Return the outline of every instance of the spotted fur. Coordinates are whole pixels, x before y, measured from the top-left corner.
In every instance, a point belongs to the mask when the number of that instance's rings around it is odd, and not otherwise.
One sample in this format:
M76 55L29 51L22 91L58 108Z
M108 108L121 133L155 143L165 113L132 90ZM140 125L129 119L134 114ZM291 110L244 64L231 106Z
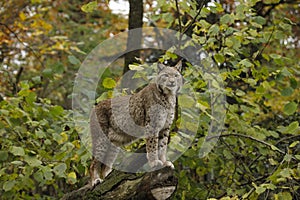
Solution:
M90 169L91 180L92 186L102 181L112 170L112 166L119 152L119 147L130 143L139 138L146 138L146 147L148 163L151 167L162 166L167 166L174 167L172 163L167 160L166 156L170 127L174 119L176 100L176 94L180 89L183 84L183 79L180 73L181 61L174 67L170 67L162 64L158 64L159 73L154 84L153 82L137 93L130 96L124 96L102 101L96 105L91 114L90 122L93 150L93 158Z

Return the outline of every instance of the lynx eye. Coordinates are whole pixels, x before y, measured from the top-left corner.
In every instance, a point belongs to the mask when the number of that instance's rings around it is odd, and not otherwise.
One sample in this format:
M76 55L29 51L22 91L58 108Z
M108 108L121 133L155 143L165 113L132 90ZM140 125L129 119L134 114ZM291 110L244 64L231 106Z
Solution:
M162 77L164 78L168 78L170 76L167 74L163 74Z

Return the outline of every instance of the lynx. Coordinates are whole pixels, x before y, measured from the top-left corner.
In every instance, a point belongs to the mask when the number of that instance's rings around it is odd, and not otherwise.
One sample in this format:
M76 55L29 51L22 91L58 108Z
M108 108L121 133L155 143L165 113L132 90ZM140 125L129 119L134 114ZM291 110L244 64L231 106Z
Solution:
M90 127L92 139L93 153L93 158L90 169L91 182L92 186L102 182L105 177L112 171L112 166L119 152L119 147L126 145L139 138L146 138L146 149L148 164L152 167L160 167L167 166L174 168L173 163L167 160L166 156L170 127L174 119L176 100L176 95L183 84L183 78L180 72L182 64L180 60L174 68L163 64L158 63L158 74L154 83L151 83L140 91L132 95L118 97L102 101L94 107L91 113L90 123Z

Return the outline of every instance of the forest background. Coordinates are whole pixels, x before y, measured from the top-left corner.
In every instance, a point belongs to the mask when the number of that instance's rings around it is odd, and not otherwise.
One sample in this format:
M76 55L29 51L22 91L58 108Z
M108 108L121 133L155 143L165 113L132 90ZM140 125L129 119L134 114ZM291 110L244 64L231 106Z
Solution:
M129 0L130 8L128 15L114 14L109 6L109 1L49 0L7 0L0 2L0 176L0 195L2 199L37 199L44 198L55 199L86 184L89 164L91 157L89 152L81 142L78 132L80 128L73 123L71 97L76 74L82 62L90 51L98 44L116 34L135 27L148 26L172 29L189 36L195 44L201 45L217 65L224 84L224 91L226 95L226 114L225 125L217 144L205 158L199 158L199 150L209 129L211 106L206 82L190 63L186 63L183 72L184 77L200 94L197 103L201 109L196 137L191 146L175 163L176 175L180 182L172 199L205 199L209 198L238 199L300 199L300 144L299 111L300 95L299 91L300 77L300 3L294 0L197 0L175 1ZM178 59L174 53L155 51L140 51L126 57L122 57L113 64L114 71L106 71L97 91L97 96L109 98L116 83L124 72L128 71L137 54L141 58L135 63L157 62L159 58ZM180 137L174 132L171 139L181 141ZM115 49L108 49L113 55Z

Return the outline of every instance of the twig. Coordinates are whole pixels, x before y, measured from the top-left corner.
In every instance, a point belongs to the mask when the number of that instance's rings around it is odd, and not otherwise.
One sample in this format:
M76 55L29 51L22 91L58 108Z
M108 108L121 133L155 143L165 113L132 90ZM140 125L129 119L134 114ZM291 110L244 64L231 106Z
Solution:
M193 19L189 24L183 31L182 34L185 34L188 30L194 23L197 19L198 16L200 15L201 11L205 4L206 2L207 4L208 0L204 0L200 2L202 3L201 4L197 13Z
M259 56L262 54L265 49L270 43L272 37L275 30L275 24L273 27L272 33L271 31L270 37L269 37L267 42L262 48L259 52L253 59L254 60Z
M0 25L4 26L9 32L13 34L18 41L23 45L30 50L40 63L44 68L44 65L42 61L40 60L40 56L37 54L33 48L23 42L15 32L6 24L0 22Z
M179 30L181 34L182 32L182 26L180 18L180 12L179 7L178 0L175 0L176 6L176 10L178 18L179 26Z
M251 136L239 134L233 133L230 134L226 134L215 136L208 137L207 140L214 139L212 138L225 137L231 137L229 136L241 137L245 138L250 139L257 142L265 145L269 147L269 148L278 152L285 155L287 153L281 150L276 147L277 148L274 148L275 146L264 141L258 139Z
M178 0L175 0L176 7L177 17L178 17L179 29L180 34L179 39L179 41L178 48L180 52L181 43L183 34L182 33L182 26L180 16L180 12L178 2Z

